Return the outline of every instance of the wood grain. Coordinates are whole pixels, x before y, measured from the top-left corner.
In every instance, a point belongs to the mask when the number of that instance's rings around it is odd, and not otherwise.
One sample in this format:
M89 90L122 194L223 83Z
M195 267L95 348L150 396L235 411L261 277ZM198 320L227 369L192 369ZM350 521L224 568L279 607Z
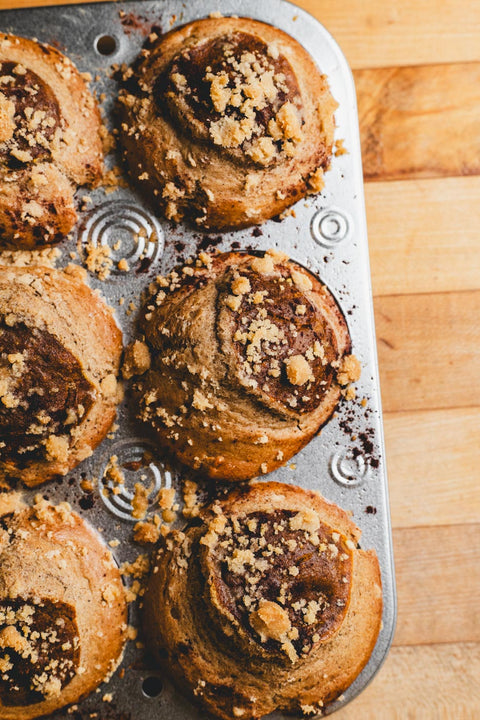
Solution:
M392 523L395 528L452 524L476 523L480 518L480 475L479 456L480 434L480 407L442 410L395 413L387 413L384 418Z
M373 292L377 295L453 291L480 289L480 253L478 247L480 220L480 176L434 179L367 183L365 187Z
M480 393L480 290L468 292L390 296L375 298L374 302L383 406L386 412L479 406Z
M354 701L334 715L335 720L478 720L480 704L480 644L469 643L393 648L382 669L371 685Z
M442 0L440 11L437 0L367 0L347 0L343 2L332 2L328 0L295 0L297 4L316 16L336 38L353 68L366 68L442 62L480 61L480 4L475 0ZM54 0L0 0L0 8L23 7L54 4ZM72 4L72 0L62 0L62 4Z
M480 174L480 135L479 128L480 102L480 63L446 64L417 67L399 67L356 71L355 76L359 107L364 173L366 179L393 179Z
M398 645L419 645L432 643L480 641L480 606L478 600L480 596L480 524L457 526L453 525L400 529L393 530L398 600L398 619L394 642ZM415 495L410 502L415 505Z
M296 0L296 3L316 16L329 30L340 44L353 68L365 68L399 65L480 60L480 4L474 0L442 0L441 4L436 0L349 0L342 2L332 2L328 0Z

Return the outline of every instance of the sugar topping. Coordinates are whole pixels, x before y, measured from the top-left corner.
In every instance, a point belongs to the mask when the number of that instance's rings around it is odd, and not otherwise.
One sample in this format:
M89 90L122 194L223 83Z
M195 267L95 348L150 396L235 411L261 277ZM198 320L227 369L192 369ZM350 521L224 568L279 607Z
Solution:
M352 568L352 552L351 541L340 533L321 522L317 512L307 509L296 511L278 509L270 512L260 511L229 517L220 513L211 521L199 541L208 551L210 578L216 603L220 598L226 612L268 652L281 652L293 663L300 657L307 655L315 644L330 637L340 626L348 605Z
M241 153L243 157L260 166L267 166L293 156L303 139L303 111L300 93L294 73L289 63L276 46L268 46L258 36L237 31L191 44L174 58L169 73L170 87L167 98L175 112L179 113L184 123L193 113L192 130L199 133L199 123L203 125L205 134L216 147Z

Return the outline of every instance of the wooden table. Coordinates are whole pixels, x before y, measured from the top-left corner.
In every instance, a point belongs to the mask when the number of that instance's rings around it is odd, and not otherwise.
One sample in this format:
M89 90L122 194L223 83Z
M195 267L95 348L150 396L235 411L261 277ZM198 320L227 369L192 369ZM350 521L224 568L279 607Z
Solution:
M396 559L399 611L393 650L376 679L357 700L334 716L340 720L455 720L480 719L480 0L296 0L327 27L341 45L354 71L359 101L370 247ZM43 3L28 0L0 0L0 9Z

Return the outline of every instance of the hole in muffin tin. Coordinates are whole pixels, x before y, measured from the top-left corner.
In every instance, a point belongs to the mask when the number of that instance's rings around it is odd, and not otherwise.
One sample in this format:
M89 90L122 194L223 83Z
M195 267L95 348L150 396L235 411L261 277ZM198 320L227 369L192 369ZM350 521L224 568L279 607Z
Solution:
M109 34L105 34L96 38L95 43L95 49L100 55L107 56L113 55L117 49L117 41L115 37Z
M152 675L147 677L143 679L142 686L142 691L145 697L150 698L154 698L158 697L161 693L163 689L163 684L160 678Z
M351 223L345 213L336 208L326 208L318 211L312 218L311 227L312 236L317 243L323 246L332 247L347 239L351 231Z
M354 453L351 449L337 451L330 459L330 471L333 478L337 483L345 487L355 487L365 482L369 475L370 467L363 455Z

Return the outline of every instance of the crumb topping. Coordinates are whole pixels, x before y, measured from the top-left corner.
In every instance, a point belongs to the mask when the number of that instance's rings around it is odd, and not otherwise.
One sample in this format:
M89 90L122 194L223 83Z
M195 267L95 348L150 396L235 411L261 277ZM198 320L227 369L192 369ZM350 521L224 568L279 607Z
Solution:
M352 551L355 545L339 532L321 522L317 514L310 510L295 511L278 510L270 512L254 512L230 518L220 514L208 526L207 531L201 536L200 544L205 546L211 571L210 579L216 596L227 612L268 651L281 653L291 662L307 655L315 644L327 640L340 627L348 607L352 573Z
M5 316L0 322L0 428L3 444L0 448L0 458L15 456L20 466L34 459L45 458L62 464L67 462L73 434L88 412L94 402L95 392L93 385L85 376L79 361L47 330L28 326Z
M57 99L48 85L33 71L13 62L3 61L0 66L0 160L13 170L25 165L50 159L53 152L63 138L63 123Z
M169 70L167 84L167 101L175 114L190 122L195 133L209 139L216 146L222 149L236 152L260 166L267 166L293 156L303 138L302 100L295 76L289 63L276 47L267 45L258 37L242 32L231 32L187 47L175 57Z
M360 379L361 371L361 366L358 358L354 355L348 355L342 359L337 375L337 380L340 385L346 385L349 383L355 382Z
M280 641L287 641L287 632L291 630L291 624L288 612L277 603L261 599L258 605L258 609L251 613L249 619L253 629L257 632L260 637L261 642L265 642L270 639Z
M294 385L303 385L314 379L310 365L304 355L294 355L289 357L285 361L286 371L289 382Z
M151 359L150 352L147 345L143 342L139 340L136 340L127 347L125 351L124 360L122 368L122 374L125 379L129 379L136 375L142 375L151 367Z
M79 667L80 657L80 645L75 610L72 606L62 602L56 602L45 598L13 599L0 600L0 701L10 707L21 707L59 696L62 690L74 677Z
M264 257L256 257L238 274L234 273L230 285L223 296L226 310L233 315L233 347L238 358L237 372L240 382L256 395L264 393L284 406L288 412L296 414L310 411L319 405L334 379L334 364L338 359L336 340L328 324L317 312L308 294L314 287L308 275L272 253L266 253Z

